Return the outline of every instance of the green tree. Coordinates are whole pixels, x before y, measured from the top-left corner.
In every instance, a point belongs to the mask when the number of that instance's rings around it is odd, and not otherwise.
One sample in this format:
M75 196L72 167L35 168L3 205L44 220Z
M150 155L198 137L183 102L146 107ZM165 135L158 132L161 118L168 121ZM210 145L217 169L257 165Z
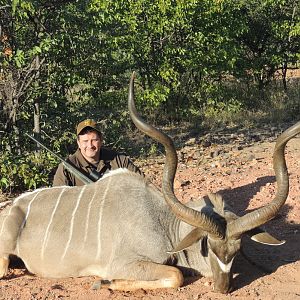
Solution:
M235 80L248 83L248 92L252 92L254 82L260 90L264 91L278 69L282 69L284 87L287 91L286 70L299 61L299 9L295 0L257 0L253 1L213 0L85 0L81 1L61 0L47 1L25 0L13 0L10 4L0 0L0 63L0 108L3 112L0 116L1 150L0 163L11 165L11 169L15 170L17 165L24 164L23 154L33 155L33 144L25 139L23 133L32 131L63 156L73 149L74 129L76 123L87 117L92 117L102 122L109 130L107 142L118 146L126 143L125 132L131 127L126 107L126 102L129 76L133 70L138 72L136 88L138 104L153 121L178 121L195 119L199 125L200 118L218 118L224 111L233 114L250 105L245 95L233 90ZM23 178L31 168L32 158L28 169L23 165ZM53 162L45 168L48 174ZM33 179L35 183L47 182L43 180ZM11 176L15 176L14 172L3 171ZM35 186L32 181L27 180L27 185ZM25 181L20 177L18 185Z
M239 18L244 21L244 30L242 34L237 36L237 40L241 45L241 52L238 57L238 62L235 74L237 77L254 78L258 85L260 90L263 90L273 77L275 72L279 69L283 69L284 81L286 89L285 77L288 64L295 64L299 57L300 46L299 39L299 8L298 1L290 0L275 1L267 0L257 0L255 1L240 1L239 5L241 14Z

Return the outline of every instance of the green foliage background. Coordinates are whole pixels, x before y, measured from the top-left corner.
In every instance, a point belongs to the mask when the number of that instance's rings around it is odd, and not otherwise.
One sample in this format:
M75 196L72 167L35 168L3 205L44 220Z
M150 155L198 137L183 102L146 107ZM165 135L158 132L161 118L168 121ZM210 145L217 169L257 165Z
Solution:
M76 124L87 117L97 119L103 126L107 144L119 149L130 150L133 146L127 135L134 130L127 112L126 102L129 76L134 69L137 73L136 94L138 106L149 122L162 125L190 122L201 128L211 128L220 124L238 123L258 111L268 121L281 121L298 119L300 110L298 81L288 81L285 72L290 68L296 68L299 61L300 40L299 1L287 0L256 0L252 1L236 0L89 0L79 1L57 0L52 1L14 0L8 5L5 0L0 0L0 64L0 130L1 138L0 160L1 168L0 187L3 192L28 189L51 184L51 176L57 161L48 154L35 152L34 145L25 137L25 133L37 132L45 144L64 157L74 150L74 133ZM36 131L33 120L38 106L40 130ZM153 152L151 145L148 152Z

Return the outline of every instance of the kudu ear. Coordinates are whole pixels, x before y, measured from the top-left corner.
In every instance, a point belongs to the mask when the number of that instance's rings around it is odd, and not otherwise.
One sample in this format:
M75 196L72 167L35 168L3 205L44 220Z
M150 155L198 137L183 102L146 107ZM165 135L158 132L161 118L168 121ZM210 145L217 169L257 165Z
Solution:
M222 194L216 193L208 193L208 195L209 199L215 208L220 212L224 212L224 208L225 204L221 195Z
M274 246L278 246L283 244L285 243L284 239L283 241L278 240L262 229L258 227L247 232L246 231L247 236L248 234L252 240L257 242L263 244Z
M191 246L197 242L202 238L208 234L200 228L195 228L187 235L184 238L173 250L167 251L167 253L172 254L178 253L178 252L182 251Z

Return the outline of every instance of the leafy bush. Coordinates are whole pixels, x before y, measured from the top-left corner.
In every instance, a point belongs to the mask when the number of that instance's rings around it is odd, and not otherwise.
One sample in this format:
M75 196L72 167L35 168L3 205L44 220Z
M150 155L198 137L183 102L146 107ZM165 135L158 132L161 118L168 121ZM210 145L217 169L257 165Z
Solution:
M208 99L207 103L206 103L204 111L204 115L206 119L210 119L216 124L220 123L221 121L224 125L224 121L228 122L232 121L235 115L241 112L242 108L242 104L236 99L230 99L229 101L225 102L221 101L217 101L213 99Z
M38 187L45 186L49 186L51 176L52 177L55 166L57 166L57 161L53 158L51 154L42 152L40 154L30 153L28 155L12 157L9 152L1 153L0 160L0 170L1 174L0 183L0 187L3 192L19 191L26 190L34 189Z

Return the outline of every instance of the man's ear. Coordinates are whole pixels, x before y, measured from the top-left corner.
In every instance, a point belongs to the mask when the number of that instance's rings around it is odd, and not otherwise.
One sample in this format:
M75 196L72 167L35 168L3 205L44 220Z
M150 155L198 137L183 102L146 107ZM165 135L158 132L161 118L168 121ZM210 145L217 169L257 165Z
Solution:
M80 149L79 137L78 136L76 140L77 142L78 148Z

